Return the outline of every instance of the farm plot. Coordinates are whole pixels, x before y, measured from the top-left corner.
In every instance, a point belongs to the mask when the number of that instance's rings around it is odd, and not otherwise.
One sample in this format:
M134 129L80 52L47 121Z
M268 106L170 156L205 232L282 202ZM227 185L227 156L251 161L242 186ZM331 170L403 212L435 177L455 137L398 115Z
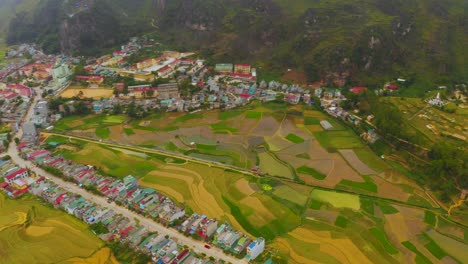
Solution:
M102 247L103 243L95 236L91 232L83 222L65 213L45 205L35 197L27 195L17 200L13 200L6 198L4 194L0 192L0 263L57 263L75 257L86 257L90 255L95 251ZM25 229L24 222L29 211L35 215L30 226ZM27 254L24 253L27 248Z
M105 89L97 88L99 89L82 88L78 88L70 87L72 88L68 88L62 92L59 96L63 97L64 98L70 98L78 96L80 97L98 99L105 98L109 98L113 97L113 90L111 89Z
M366 164L361 161L356 154L352 149L340 149L339 151L341 154L345 159L359 174L364 175L374 175L378 173L373 170Z
M465 253L468 252L468 245L443 235L432 229L427 232L427 234L437 245L451 256L460 261L463 263L468 263L468 254Z
M359 196L345 193L341 193L316 189L311 192L311 198L323 202L328 203L337 208L349 208L355 210L360 210L360 203Z
M328 231L317 231L313 226L305 225L302 227L298 228L284 236L275 240L273 246L280 249L281 252L289 257L293 262L291 263L313 263L312 260L322 263L372 263L366 255L361 251L357 245L346 236L337 238L333 236L332 232Z
M259 164L260 169L262 172L272 176L277 176L292 179L294 178L294 174L288 166L268 152L264 151L264 152L258 154L260 165Z
M280 186L273 191L273 194L283 199L288 200L301 206L304 206L308 199L308 193L304 194L295 190L288 186Z
M323 147L334 151L338 149L342 149L345 148L349 149L362 147L364 146L360 139L353 132L349 130L344 130L342 131L327 131L315 132L313 133L314 137L318 140Z
M162 166L141 179L142 186L152 187L174 198L177 202L184 203L195 211L216 218L229 221L237 228L253 235L272 238L281 233L288 232L300 224L299 217L292 212L288 207L276 201L272 197L255 192L239 173L227 172L217 168L210 168L200 165L189 163L181 166Z

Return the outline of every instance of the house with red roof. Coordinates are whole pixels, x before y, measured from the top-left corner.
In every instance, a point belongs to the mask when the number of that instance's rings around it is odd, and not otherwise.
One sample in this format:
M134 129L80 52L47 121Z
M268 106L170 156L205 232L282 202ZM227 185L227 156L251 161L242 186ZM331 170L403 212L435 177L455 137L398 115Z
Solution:
M234 73L249 74L251 73L251 65L247 64L235 64L234 67Z
M127 52L122 50L118 50L120 51L115 51L113 52L113 56L123 56L123 57L127 55Z
M101 83L103 82L104 78L101 76L76 76L76 80L79 81L84 81L88 83L102 84Z
M163 77L163 78L168 76L174 71L172 67L168 66L167 66L163 68L158 71L158 76Z
M25 99L32 97L32 90L31 88L21 84L9 84L7 87L11 90L18 94Z
M358 94L363 91L367 90L367 87L359 86L358 87L354 87L350 89L350 91L356 94Z
M386 84L385 87L386 89L393 90L393 91L398 90L398 86L393 84Z
M6 182L10 185L12 185L15 180L27 178L29 175L28 171L24 168L21 168L21 169L11 172L8 174L4 176L5 182Z

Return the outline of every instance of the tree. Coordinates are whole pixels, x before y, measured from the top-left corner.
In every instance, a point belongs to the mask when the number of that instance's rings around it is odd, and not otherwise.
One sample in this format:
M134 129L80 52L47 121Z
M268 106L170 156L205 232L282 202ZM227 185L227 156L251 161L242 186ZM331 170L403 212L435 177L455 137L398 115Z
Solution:
M16 144L19 144L20 140L19 138L15 137L14 140Z
M393 105L389 103L381 103L375 106L375 119L376 119L375 123L381 135L385 137L392 136L401 137L403 134L402 130L403 122L403 117L399 109Z
M81 115L87 115L91 113L91 111L83 101L78 101L80 102L75 103L75 106L76 114Z
M154 93L154 90L150 89L148 90L146 90L145 93L147 97L153 97Z

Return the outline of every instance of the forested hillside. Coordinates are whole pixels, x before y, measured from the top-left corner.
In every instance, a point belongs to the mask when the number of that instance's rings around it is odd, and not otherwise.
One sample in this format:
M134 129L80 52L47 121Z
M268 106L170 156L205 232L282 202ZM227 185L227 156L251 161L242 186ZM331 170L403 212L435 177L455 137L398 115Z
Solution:
M463 0L298 0L291 1L281 0L87 0L79 1L41 0L31 11L17 11L8 28L8 43L12 44L27 41L39 42L49 52L97 52L101 49L115 46L130 36L151 32L156 32L162 40L180 49L199 49L203 55L212 57L215 61L250 61L265 69L272 70L291 68L304 70L310 81L324 80L331 84L341 85L350 84L381 85L385 81L401 76L411 81L416 95L435 85L466 81L467 56L463 46L468 42L466 22L468 2Z

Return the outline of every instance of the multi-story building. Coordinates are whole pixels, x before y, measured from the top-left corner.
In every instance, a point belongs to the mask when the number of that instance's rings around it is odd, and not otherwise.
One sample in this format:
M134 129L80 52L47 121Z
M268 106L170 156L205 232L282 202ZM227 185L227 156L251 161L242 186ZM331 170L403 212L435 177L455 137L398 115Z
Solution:
M233 64L216 64L215 67L215 71L221 73L231 73L233 70Z
M249 260L253 260L259 256L264 250L265 246L265 240L263 237L259 237L250 244L247 248L247 253L246 258Z
M247 64L235 64L234 67L234 71L235 73L246 74L250 74L251 72L251 65Z

